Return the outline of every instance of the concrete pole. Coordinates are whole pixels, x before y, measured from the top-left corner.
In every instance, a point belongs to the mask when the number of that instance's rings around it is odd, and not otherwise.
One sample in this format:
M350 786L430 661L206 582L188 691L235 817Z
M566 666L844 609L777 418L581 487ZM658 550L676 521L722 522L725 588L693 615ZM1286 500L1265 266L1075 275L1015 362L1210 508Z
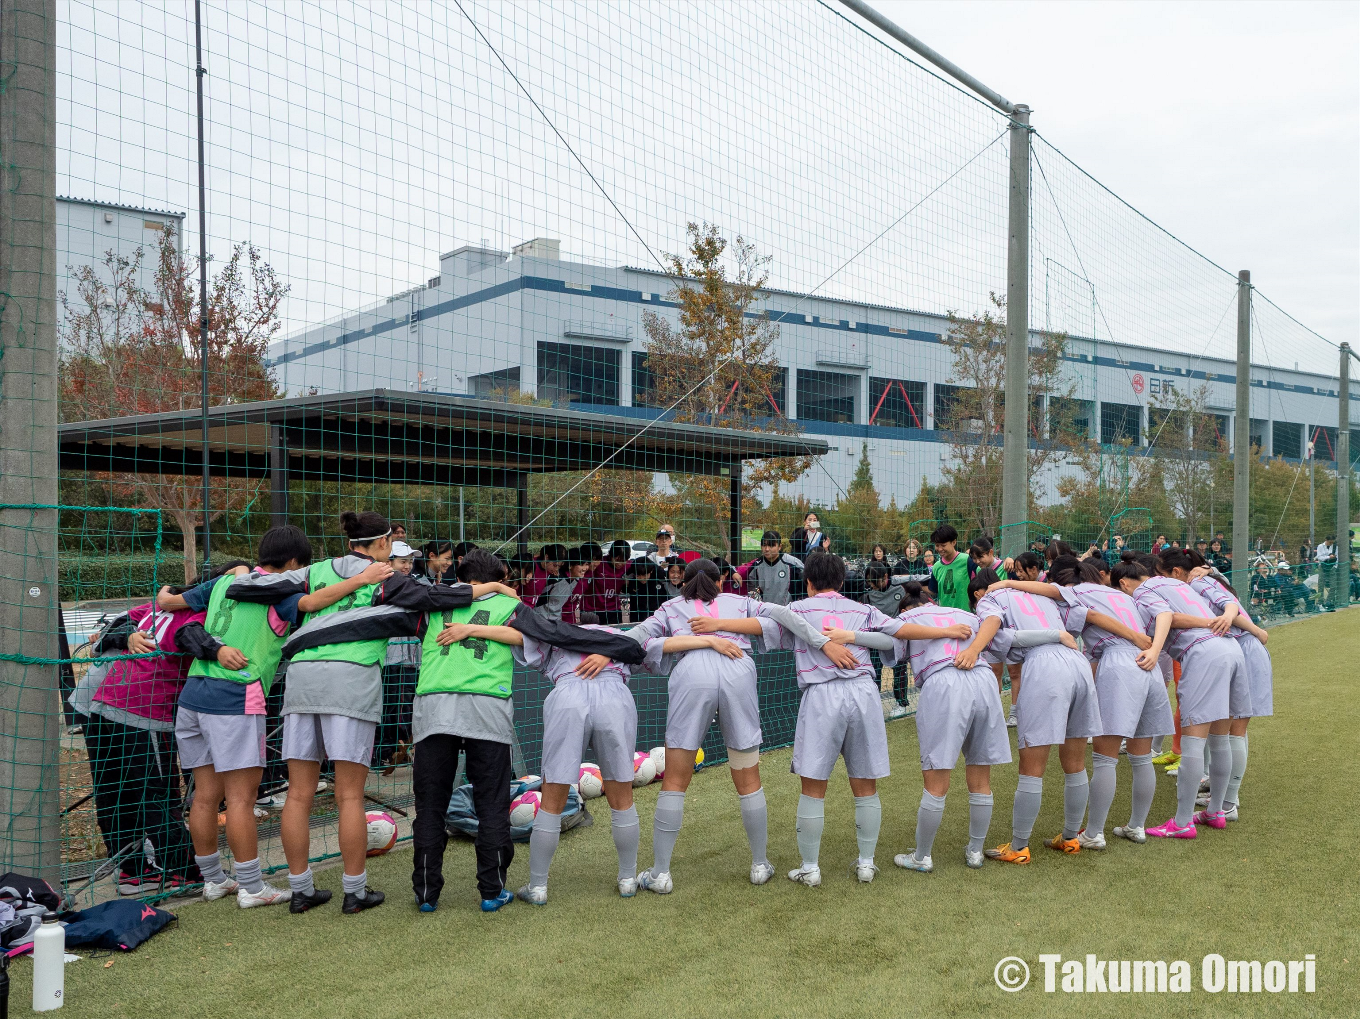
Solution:
M1351 554L1349 493L1350 495L1350 427L1349 396L1351 348L1347 342L1340 345L1340 373L1338 431L1336 447L1337 473L1336 527L1338 558L1338 573L1333 588L1335 592L1333 604L1338 608L1348 605Z
M54 0L0 0L0 63L5 83L0 91L0 292L0 448L0 504L18 508L0 509L0 652L19 660L0 660L0 812L6 823L0 842L0 869L39 875L57 885L61 869L58 758L62 722L58 664L44 664L59 658L56 528L58 500L55 181L56 10Z
M1006 314L1007 334L1002 483L1002 512L1001 551L1003 556L1014 556L1026 548L1027 536L1019 525L1028 518L1028 424L1029 405L1028 382L1028 332L1030 153L1029 107L1019 104L1013 113L1009 135L1010 172L1009 177L1009 228Z
M1250 447L1250 414L1251 348L1250 319L1251 295L1250 272L1242 269L1238 275L1238 306L1234 441L1233 445L1234 471L1233 519L1232 532L1233 558L1232 581L1238 598L1249 604L1250 592L1250 471L1252 454Z

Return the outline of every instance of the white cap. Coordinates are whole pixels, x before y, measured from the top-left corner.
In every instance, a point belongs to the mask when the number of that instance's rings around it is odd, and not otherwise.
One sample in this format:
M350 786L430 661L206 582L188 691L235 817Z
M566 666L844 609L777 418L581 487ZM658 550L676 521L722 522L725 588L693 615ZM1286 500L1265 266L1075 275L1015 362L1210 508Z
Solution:
M417 551L404 541L398 540L393 542L391 556L397 558L403 558L418 555Z

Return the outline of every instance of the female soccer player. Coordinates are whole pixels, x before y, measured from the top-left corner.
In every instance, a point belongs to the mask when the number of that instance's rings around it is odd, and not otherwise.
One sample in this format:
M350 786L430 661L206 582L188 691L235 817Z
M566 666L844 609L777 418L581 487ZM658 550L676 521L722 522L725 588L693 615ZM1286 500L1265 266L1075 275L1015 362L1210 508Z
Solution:
M1138 603L1147 617L1170 611L1173 615L1167 652L1183 666L1178 689L1178 705L1182 724L1181 761L1177 778L1177 812L1166 823L1146 830L1147 836L1192 839L1196 836L1195 800L1204 766L1204 747L1212 737L1218 754L1210 773L1210 806L1200 822L1219 828L1227 826L1221 808L1231 770L1231 756L1227 740L1231 717L1243 717L1251 711L1250 694L1242 652L1236 641L1224 639L1210 627L1215 614L1189 585L1169 575L1174 568L1188 575L1191 564L1183 551L1165 548L1159 557L1150 557L1159 574L1145 579L1120 574L1119 585Z
M330 899L329 891L315 891L309 863L311 809L324 759L335 765L335 798L339 814L339 841L343 863L343 913L356 913L383 903L384 894L368 887L365 860L367 849L364 790L382 706L382 668L390 637L413 634L415 613L468 605L474 597L493 591L514 595L502 585L424 585L386 565L392 550L389 522L377 512L343 512L339 521L349 540L350 553L277 578L248 578L231 585L232 598L265 600L281 591L317 593L366 577L342 599L315 611L282 648L290 660L284 697L283 757L289 762L289 792L282 816L282 837L293 895L290 912L301 913Z
M1172 622L1172 613L1164 613L1153 622L1153 637L1148 636L1138 607L1128 595L1099 583L1101 575L1093 561L1058 556L1048 568L1048 582L1002 581L1001 587L1044 596L1056 600L1067 627L1081 630L1086 655L1096 663L1095 684L1104 734L1094 737L1088 825L1076 835L1081 849L1105 849L1104 826L1115 793L1117 764L1121 743L1125 738L1132 772L1132 804L1129 824L1115 828L1115 835L1144 843L1145 820L1155 792L1155 772L1151 763L1152 737L1173 732L1171 709L1157 663Z
M1042 800L1043 774L1053 745L1058 745L1065 781L1063 831L1045 844L1070 855L1082 849L1078 840L1088 801L1089 783L1085 768L1085 739L1102 734L1098 702L1089 665L1080 653L1064 646L1044 645L1011 653L1029 666L1016 705L1018 743L1020 752L1019 781L1013 808L1013 833L1011 841L985 853L990 858L1017 864L1030 863L1029 842ZM988 594L988 588L1000 582L993 570L978 571L969 585L969 596L976 599L976 613L981 620L980 630L955 663L961 668L971 668L980 653L989 645L1002 625L1019 630L1066 628L1055 601L1042 596L1004 588Z
M1250 718L1273 715L1273 673L1271 660L1266 647L1268 633L1255 624L1221 575L1207 573L1209 564L1197 562L1197 553L1189 556L1196 566L1191 575L1191 585L1220 615L1216 625L1226 618L1230 620L1232 628L1229 632L1238 642L1242 650L1251 689L1251 716L1231 719L1229 740L1233 768L1224 794L1223 808L1226 821L1237 821L1240 785L1247 765L1248 751L1247 729ZM1197 799L1197 805L1208 807L1208 794L1203 792Z
M759 637L767 647L779 647L784 635L778 620L802 630L811 643L820 646L828 642L815 629L789 616L787 606L767 606L740 595L719 592L719 570L711 560L697 559L686 566L681 595L664 603L653 615L627 632L640 642L698 633L694 618L723 620L722 631L745 653L737 659L704 647L682 652L674 662L661 662L660 671L670 674L666 737L666 767L654 817L654 861L652 867L638 876L641 887L664 895L672 890L671 859L682 823L685 794L693 775L696 754L714 717L718 717L752 855L750 879L756 886L768 882L775 872L767 857L767 808L759 771L759 750L762 738L754 661L749 657L752 636ZM743 631L727 624L738 619L750 624ZM845 661L850 652L838 654Z

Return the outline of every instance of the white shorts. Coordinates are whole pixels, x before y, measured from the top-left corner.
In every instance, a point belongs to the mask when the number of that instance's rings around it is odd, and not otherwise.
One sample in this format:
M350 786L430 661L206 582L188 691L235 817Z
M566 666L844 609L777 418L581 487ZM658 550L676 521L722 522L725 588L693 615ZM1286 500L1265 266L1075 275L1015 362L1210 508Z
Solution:
M920 687L916 713L916 722L922 770L952 770L962 751L966 765L991 765L1009 763L1012 758L1008 734L992 671L981 664L972 670L945 668L934 674Z
M1160 669L1145 671L1137 665L1137 650L1125 647L1115 647L1105 652L1098 661L1095 684L1104 735L1116 735L1128 738L1144 738L1172 734L1175 730L1172 712Z
M1267 649L1257 638L1248 634L1237 641L1242 651L1249 681L1251 704L1250 717L1273 716L1273 666Z
M1019 748L1059 745L1069 738L1084 738L1103 734L1098 701L1089 663L1081 655L1059 646L1032 649L1025 659L1022 682L1016 703L1017 739Z
M181 766L185 771L210 765L218 773L264 766L266 758L265 738L266 732L266 716L261 714L229 715L204 713L181 707L177 709L175 732Z
M750 654L734 661L713 651L688 652L674 667L668 685L668 704L665 743L669 748L691 750L699 750L716 714L725 746L743 750L758 747L762 743L756 669Z
M285 760L306 760L320 763L325 760L353 762L368 767L372 757L376 723L334 714L291 713L284 716L282 755Z
M630 783L634 777L633 761L637 731L637 710L632 693L624 682L614 679L590 679L566 678L557 683L543 701L542 774L545 783L574 785L579 779L579 772L586 746L592 746L604 780Z
M1251 694L1244 657L1237 640L1229 638L1210 638L1193 645L1183 656L1181 678L1176 688L1182 726L1202 724L1232 718L1249 717L1252 712Z
M810 685L803 691L798 712L791 771L801 777L817 780L828 780L837 759L844 756L848 775L852 778L879 779L890 775L886 729L880 692L876 683L863 677Z

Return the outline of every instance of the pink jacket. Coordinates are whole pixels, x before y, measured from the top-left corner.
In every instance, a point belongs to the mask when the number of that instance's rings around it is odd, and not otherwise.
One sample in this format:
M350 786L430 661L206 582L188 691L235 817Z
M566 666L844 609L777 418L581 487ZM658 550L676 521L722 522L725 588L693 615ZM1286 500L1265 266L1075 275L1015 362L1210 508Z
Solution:
M182 626L192 623L204 624L206 613L184 610L174 612L154 611L151 603L131 609L129 616L139 631L152 635L163 656L155 658L136 658L111 663L107 676L92 699L137 716L167 723L173 722L177 699L193 657L180 651L175 642L175 635Z

